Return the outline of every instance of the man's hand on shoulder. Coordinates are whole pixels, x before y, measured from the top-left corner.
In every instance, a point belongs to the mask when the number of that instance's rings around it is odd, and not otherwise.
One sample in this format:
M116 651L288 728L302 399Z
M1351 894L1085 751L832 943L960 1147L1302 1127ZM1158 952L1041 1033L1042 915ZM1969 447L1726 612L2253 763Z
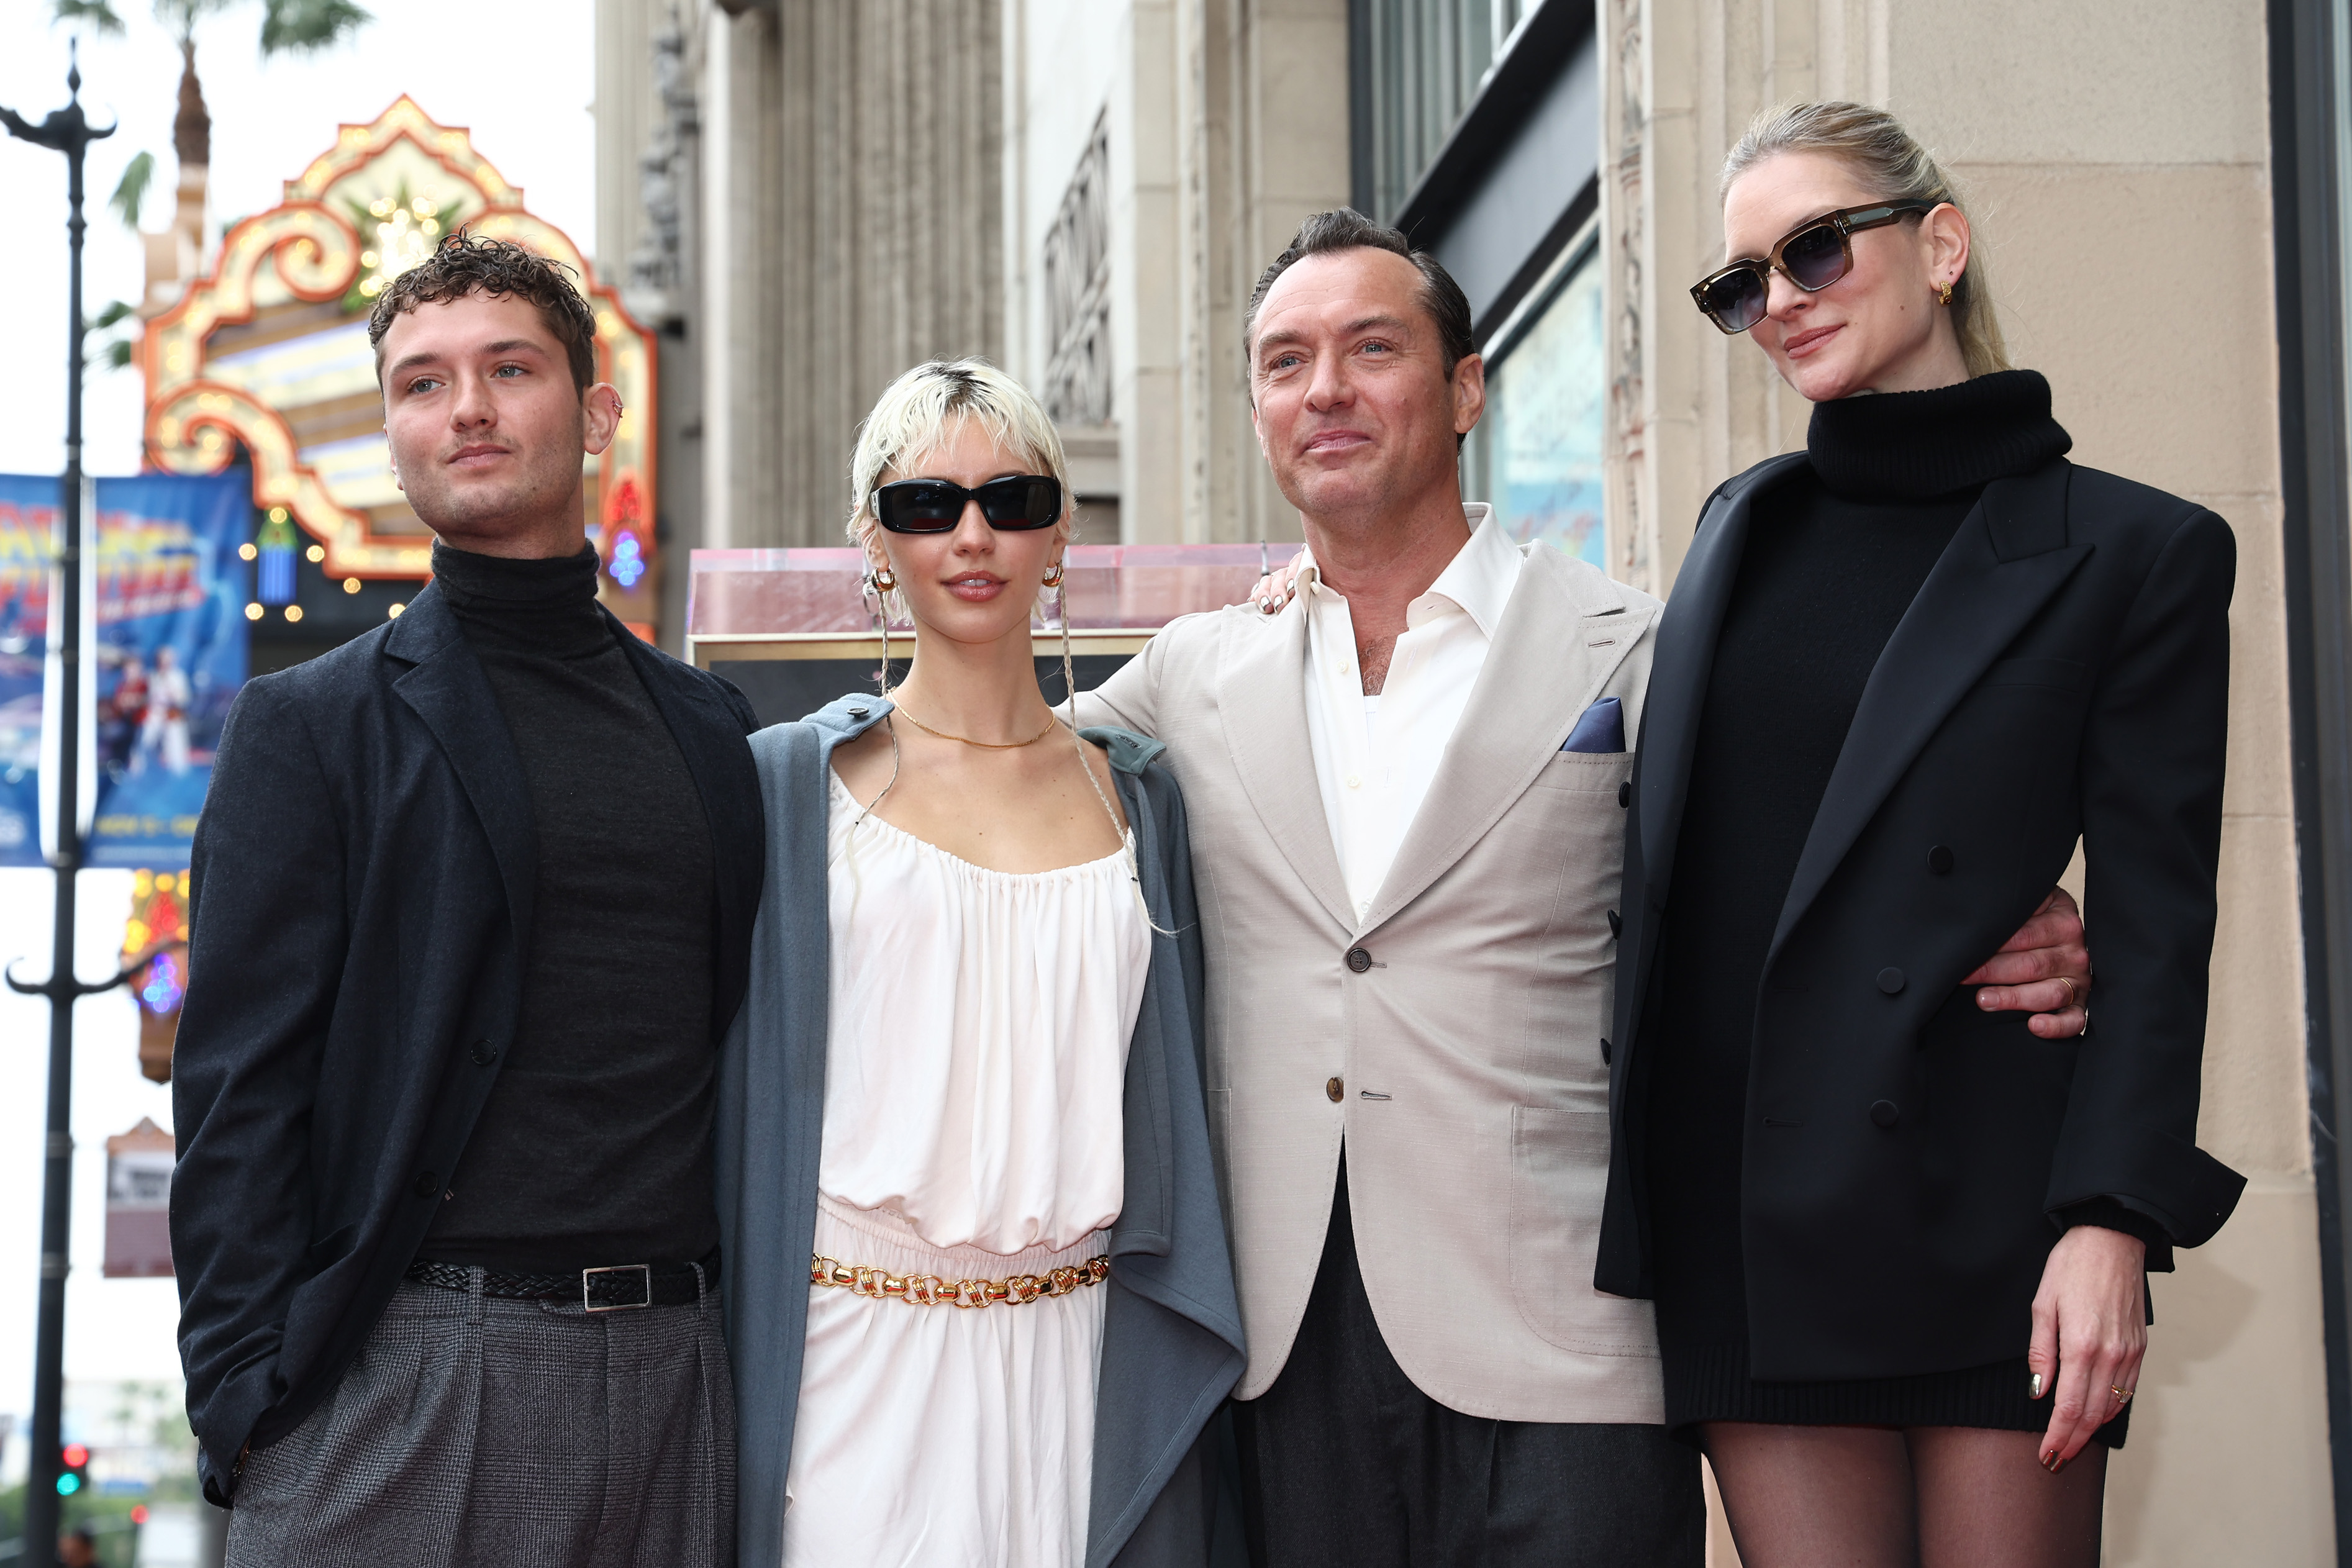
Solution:
M2079 906L2064 888L2053 888L2028 921L1986 962L1962 980L1963 985L1979 985L1978 1006L1984 1011L2029 1011L2028 1028L2040 1039L2061 1040L2082 1034L2088 1027L2087 999L2093 978Z

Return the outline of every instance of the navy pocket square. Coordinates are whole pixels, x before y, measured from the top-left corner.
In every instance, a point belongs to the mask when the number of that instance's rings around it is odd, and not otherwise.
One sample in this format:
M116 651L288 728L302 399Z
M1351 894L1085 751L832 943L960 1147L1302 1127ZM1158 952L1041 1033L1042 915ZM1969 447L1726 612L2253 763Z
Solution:
M1580 717L1561 750L1577 753L1620 753L1626 749L1622 705L1616 696L1604 696L1589 706Z

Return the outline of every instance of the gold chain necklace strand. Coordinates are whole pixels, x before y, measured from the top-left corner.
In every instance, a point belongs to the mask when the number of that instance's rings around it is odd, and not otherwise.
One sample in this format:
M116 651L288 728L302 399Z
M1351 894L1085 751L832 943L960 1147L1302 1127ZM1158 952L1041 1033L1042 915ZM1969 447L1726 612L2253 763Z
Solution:
M982 742L935 729L918 719L901 706L896 710L919 729L937 737L983 749L1020 749L1035 744L1045 737L1059 723L1058 718L1050 713L1046 726L1027 740L1011 743L994 743Z

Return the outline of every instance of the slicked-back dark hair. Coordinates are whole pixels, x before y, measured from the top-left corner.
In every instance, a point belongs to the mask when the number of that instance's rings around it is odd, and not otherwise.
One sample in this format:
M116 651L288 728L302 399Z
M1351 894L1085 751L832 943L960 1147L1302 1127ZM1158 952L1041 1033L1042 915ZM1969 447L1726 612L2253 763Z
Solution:
M395 277L377 297L368 328L382 390L382 341L395 318L421 305L450 301L478 294L524 298L536 308L544 324L563 347L576 392L583 394L595 380L595 316L571 277L572 269L522 246L459 230L446 236L431 256Z
M1254 354L1255 325L1261 305L1277 278L1306 256L1366 247L1384 251L1407 259L1423 277L1422 304L1437 329L1445 374L1449 379L1461 360L1477 351L1468 302L1462 289L1433 255L1415 248L1402 231L1378 224L1353 208L1344 207L1309 215L1286 247L1261 274L1246 307L1244 326L1245 357Z

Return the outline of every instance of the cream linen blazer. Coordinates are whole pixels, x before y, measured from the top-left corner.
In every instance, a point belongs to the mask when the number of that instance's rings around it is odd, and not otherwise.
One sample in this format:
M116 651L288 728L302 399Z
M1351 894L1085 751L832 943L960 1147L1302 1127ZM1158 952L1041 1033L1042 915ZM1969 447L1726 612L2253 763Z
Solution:
M1115 723L1163 739L1185 799L1205 946L1209 1113L1224 1174L1249 1364L1235 1396L1262 1395L1286 1364L1319 1265L1342 1145L1364 1286L1387 1345L1413 1384L1440 1403L1472 1416L1522 1421L1656 1424L1664 1414L1651 1304L1597 1292L1592 1283L1609 1155L1608 1073L1601 1048L1612 1008L1617 909L1632 754L1572 754L1559 750L1584 708L1606 695L1621 699L1627 737L1637 736L1659 602L1547 546L1530 546L1476 685L1424 802L1364 919L1350 906L1318 786L1307 725L1307 615L1299 601L1272 618L1241 607L1175 621L1078 708L1082 724Z

